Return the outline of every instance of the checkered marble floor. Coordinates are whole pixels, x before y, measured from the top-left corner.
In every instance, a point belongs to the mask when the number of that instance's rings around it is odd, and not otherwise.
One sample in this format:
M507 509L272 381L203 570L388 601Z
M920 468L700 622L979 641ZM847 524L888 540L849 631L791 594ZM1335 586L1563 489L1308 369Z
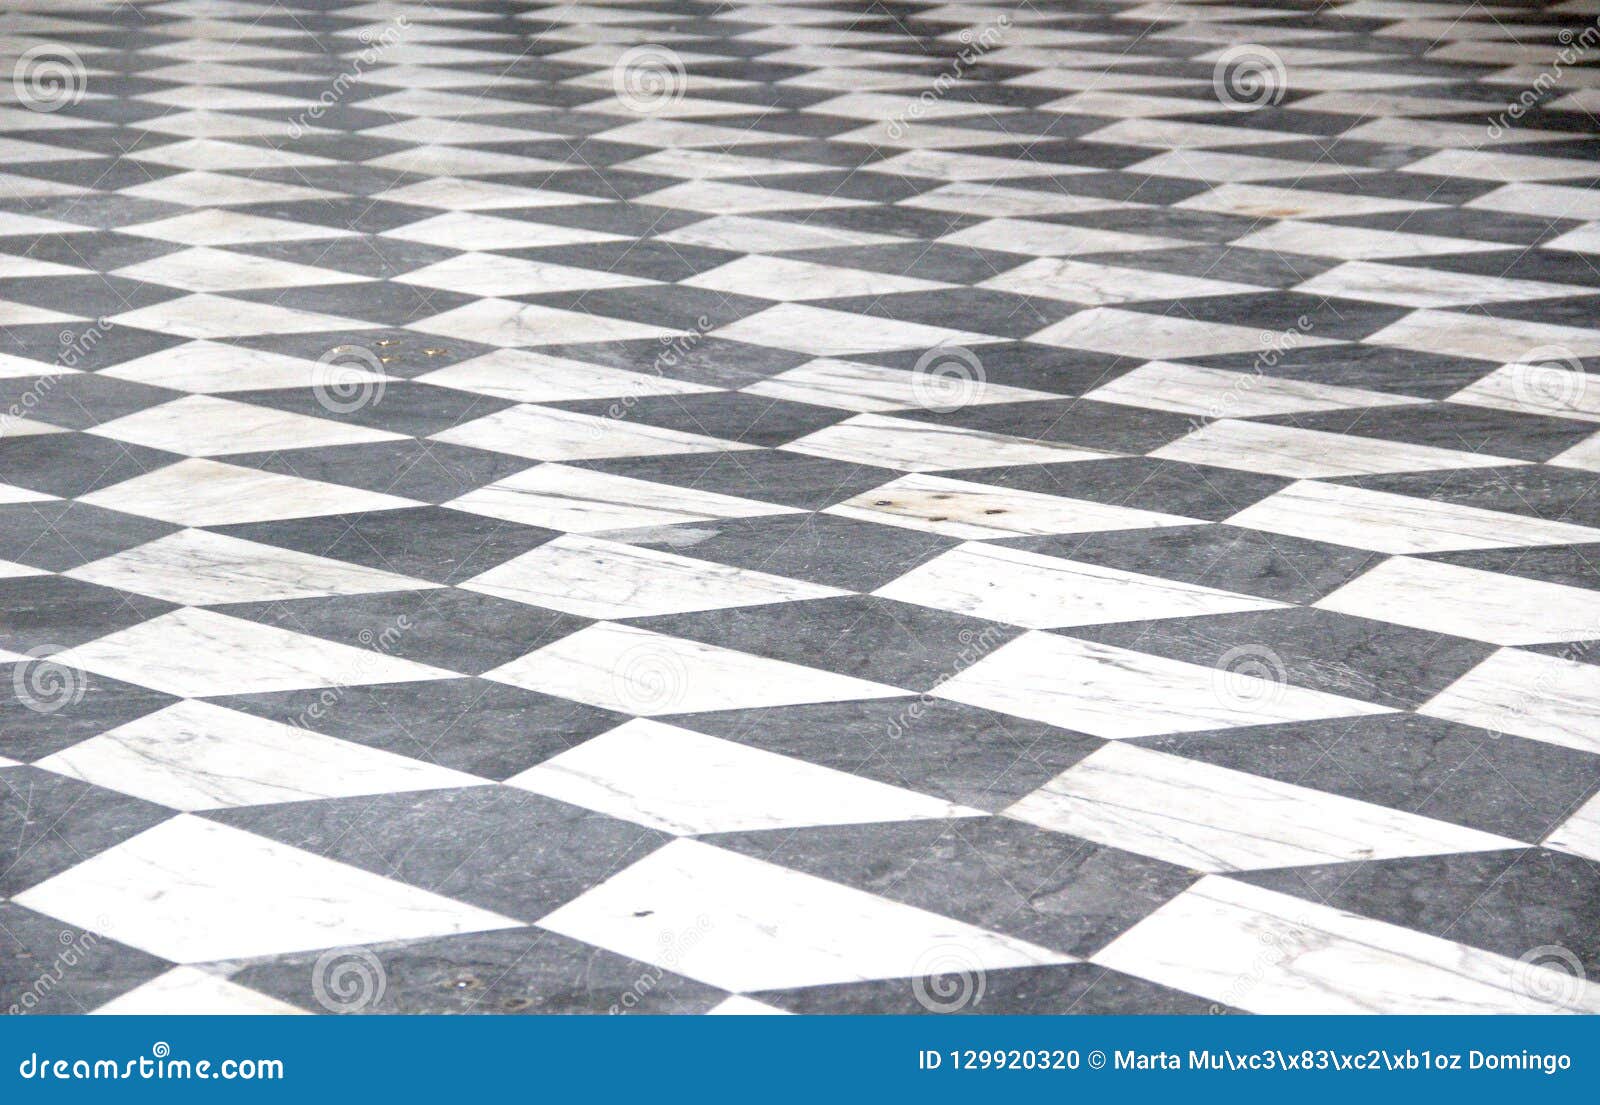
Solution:
M1600 1012L1600 385L1600 4L1394 0L979 0L857 3L840 0L7 0L0 22L0 992L19 1012Z

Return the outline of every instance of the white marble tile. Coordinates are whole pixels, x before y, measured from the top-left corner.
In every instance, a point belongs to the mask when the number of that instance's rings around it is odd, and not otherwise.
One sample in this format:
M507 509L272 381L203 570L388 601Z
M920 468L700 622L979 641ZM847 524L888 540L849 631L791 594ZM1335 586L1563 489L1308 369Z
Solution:
M433 435L430 439L537 460L556 461L588 460L619 457L737 451L757 448L749 445L623 419L526 404L508 408Z
M683 182L637 197L636 203L711 214L750 214L779 211L787 212L865 206L866 202L845 197L783 190L775 187L764 187L703 179Z
M1592 254L1600 252L1600 222L1590 222L1542 243L1543 248Z
M675 379L517 349L501 349L416 377L419 382L526 403L549 403L588 399L707 393L718 389Z
M667 328L598 315L488 297L412 323L409 329L496 346L526 346L578 344L672 337L676 332Z
M240 467L204 459L187 459L80 497L79 501L120 511L141 514L184 526L207 526L418 506L413 500L350 487Z
M428 589L436 585L382 570L196 529L185 530L63 572L64 576L191 606Z
M250 177L199 170L179 173L119 191L124 195L199 208L204 208L274 202L283 203L314 199L331 199L337 194L320 189L273 181L258 180Z
M757 1016L762 1015L791 1015L786 1011L741 995L732 995L711 1009L706 1011L706 1015Z
M1112 454L950 426L862 413L781 446L785 451L911 472L1055 463L1106 458Z
M475 296L521 296L594 289L647 286L656 282L607 272L487 253L467 252L393 278L394 282L444 290Z
M909 692L869 681L603 621L484 674L484 678L639 716L655 716L713 710L897 697Z
M460 584L462 588L590 618L629 618L839 596L850 592L759 572L578 534L566 534Z
M161 145L150 145L126 154L129 159L190 170L235 170L307 168L337 164L333 159L270 146L200 138Z
M1015 218L1113 209L1129 206L1095 197L1015 188L979 181L956 181L899 201L899 206L999 218Z
M261 335L379 329L378 324L264 303L199 293L114 315L109 320L117 325L179 335L184 337L212 339Z
M1030 632L1006 644L935 688L933 695L1112 739L1392 712L1383 707L1238 671L1208 667L1049 633Z
M404 440L404 435L347 422L310 416L209 395L191 395L94 426L88 432L99 436L193 457L212 457L247 453Z
M48 494L0 482L0 504L32 503L49 501L56 498Z
M1330 177L1356 177L1371 170L1343 166L1327 162L1310 162L1216 150L1186 150L1163 152L1127 167L1124 171L1214 183L1245 183L1263 181L1281 181L1286 185L1298 183L1307 178Z
M878 412L924 408L939 404L946 398L921 375L911 371L829 358L820 358L741 389L748 394L861 412ZM986 379L979 381L974 377L961 396L966 406L1060 398L1055 394L994 383Z
M1212 423L1150 453L1155 458L1298 478L1327 478L1402 472L1497 467L1526 463L1514 459L1366 437L1355 438L1348 435L1228 418Z
M884 295L946 288L952 286L938 281L752 254L681 281L682 285L782 301L800 301Z
M1351 260L1299 284L1292 290L1305 294L1369 301L1418 308L1461 306L1468 307L1481 303L1512 302L1593 294L1593 289L1580 286L1438 270Z
M1420 210L1442 206L1435 203L1422 203L1385 197L1239 183L1226 183L1175 204L1179 208L1258 218L1283 219L1302 219L1368 215L1378 213Z
M32 419L12 416L8 413L0 411L0 440L5 440L64 433L69 432L62 428Z
M736 517L756 517L800 512L795 508L556 464L542 464L468 493L444 505L478 514L568 532L588 533Z
M1546 968L1214 875L1204 879L1145 919L1092 957L1097 964L1259 1014L1506 1014L1600 1012L1600 986L1556 975Z
M593 134L592 138L605 142L621 142L649 148L676 148L725 147L743 145L770 145L780 141L771 131L665 119L653 119L634 122Z
M1043 257L983 281L976 286L1016 294L1062 300L1092 306L1099 306L1144 300L1165 300L1257 292L1265 289L1251 285L1113 265L1095 264L1067 259Z
M0 579L18 578L46 574L43 570L26 565L7 560L0 560ZM0 502L4 502L4 496L0 494Z
M1471 149L1449 149L1436 152L1400 169L1405 172L1503 182L1522 181L1552 181L1593 178L1592 167L1582 159L1518 154Z
M595 202L592 197L540 189L519 187L491 181L449 177L434 177L404 185L381 193L381 197L386 200L454 211L473 211L587 204ZM446 128L453 129L462 125L459 120L445 122ZM410 224L414 228L422 224Z
M1474 549L1600 542L1600 530L1525 516L1337 484L1301 480L1248 507L1226 520L1231 525L1394 554L1434 553Z
M467 121L459 116L449 117L415 116L404 120L361 130L360 134L375 138L388 139L418 145L473 146L481 144L523 142L558 137L544 132ZM437 177L432 179L454 180L458 178Z
M115 269L111 275L198 292L221 292L270 288L286 288L367 282L369 277L210 247L196 247Z
M932 149L911 149L874 163L874 170L908 177L929 178L955 182L973 182L1068 174L1092 171L1083 167L1067 165L1059 162L1039 163L1012 158Z
M1128 744L1111 744L1099 749L1004 811L1004 815L1062 833L1212 873L1516 848L1520 842L1391 808Z
M687 149L669 148L659 150L616 164L615 168L637 172L691 179L711 179L784 175L816 171L817 166L802 162L735 154L708 149Z
M903 240L889 235L738 215L719 215L715 217L656 235L658 241L753 253L766 253L890 243Z
M1150 118L1126 118L1080 136L1080 140L1130 146L1143 146L1166 150L1214 148L1258 144L1277 144L1299 140L1301 136L1291 132L1273 130L1263 127L1240 127L1185 121Z
M95 1015L132 1016L306 1015L307 1011L195 968L176 967L91 1011Z
M36 761L34 766L180 810L195 811L286 802L479 785L486 781L418 760L197 701L182 701Z
M1466 207L1551 218L1600 220L1600 197L1592 188L1517 182L1503 185L1462 205Z
M1414 398L1310 381L1277 378L1252 372L1238 372L1154 360L1085 393L1086 399L1215 418L1226 417L1247 418L1309 411L1399 405L1420 402Z
M999 218L985 221L942 236L939 241L949 245L959 245L1045 257L1057 257L1099 253L1113 253L1170 248L1186 244L1176 239L1066 224Z
M1600 666L1566 657L1546 655L1502 648L1418 709L1419 713L1600 755L1600 735L1593 720L1600 711Z
M836 357L896 350L929 349L942 344L972 344L999 340L980 334L928 325L893 320L786 302L713 330L712 337L802 352L821 357Z
M1600 795L1596 795L1569 816L1542 841L1545 847L1600 861Z
M548 174L564 168L563 162L442 144L409 147L370 160L364 163L376 169L430 176L468 177L507 174ZM365 101L370 106L377 101Z
M1409 557L1391 557L1315 603L1319 608L1502 645L1549 643L1600 638L1600 591Z
M1041 629L1198 616L1280 608L1282 603L996 545L969 543L944 553L873 592L878 596L1035 629Z
M1556 466L1600 472L1600 433L1596 433L1583 441L1550 459L1547 463Z
M452 211L382 232L381 236L457 250L503 250L623 240L620 235L467 212Z
M979 970L1073 961L1071 957L835 883L689 840L677 840L540 920L541 927L735 992L923 975L931 954L942 948L958 948Z
M520 927L518 922L239 830L181 814L15 896L20 904L180 964Z
M1127 356L1141 360L1192 357L1241 352L1267 353L1283 341L1283 334L1244 326L1195 320L1184 313L1156 314L1096 306L1069 316L1031 335L1028 340L1056 346ZM1292 340L1295 348L1332 344L1329 340L1301 333Z
M1474 312L1423 310L1417 310L1364 339L1367 344L1394 346L1422 352L1511 363L1540 359L1538 354L1550 355L1552 347L1559 348L1561 358L1600 356L1600 330L1489 316Z
M103 369L98 375L199 394L312 387L320 381L326 382L326 368L317 361L262 350L196 339ZM372 383L394 379L341 361L337 379L353 384Z
M1504 365L1450 396L1449 402L1600 423L1600 376L1584 372L1576 363L1577 358L1555 347L1548 347L1542 351L1552 359L1541 363L1520 363Z
M238 244L338 238L355 236L353 231L227 210L207 209L119 228L120 233L194 246L217 246Z
M1290 220L1283 220L1238 238L1233 244L1239 247L1285 253L1328 257L1351 261L1495 251L1506 248L1501 243L1400 231Z
M180 696L197 697L454 678L459 674L374 651L350 646L200 609L183 608L54 655L56 662Z
M735 742L640 718L593 738L506 781L509 785L679 835L766 830L796 827L983 816L983 811Z
M1144 510L914 473L825 509L825 513L969 539L1099 531L1196 524L1196 519Z

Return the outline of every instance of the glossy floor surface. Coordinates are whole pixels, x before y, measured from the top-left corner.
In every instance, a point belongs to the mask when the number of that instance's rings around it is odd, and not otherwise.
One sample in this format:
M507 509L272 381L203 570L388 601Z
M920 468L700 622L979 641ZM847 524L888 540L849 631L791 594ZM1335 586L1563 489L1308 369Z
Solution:
M0 748L0 1005L21 1012L1600 1012L1600 385L1599 4L1034 1L1023 3L6 0L0 28Z

